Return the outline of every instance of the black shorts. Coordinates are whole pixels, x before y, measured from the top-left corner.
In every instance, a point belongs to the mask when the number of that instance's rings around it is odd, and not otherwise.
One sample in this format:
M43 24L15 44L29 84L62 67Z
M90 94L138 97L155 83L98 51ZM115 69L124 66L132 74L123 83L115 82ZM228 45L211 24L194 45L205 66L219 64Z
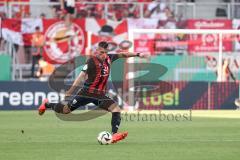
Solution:
M88 105L86 104L92 103L98 107L100 108L108 111L108 109L112 104L116 103L115 101L105 95L101 95L88 93L84 91L81 90L78 94L79 95L74 96L68 103L68 107L69 106L71 111L75 110L80 107L83 106Z
M68 12L66 13L73 14L75 13L75 8L70 6L69 5L68 7L66 2L64 2L64 9Z

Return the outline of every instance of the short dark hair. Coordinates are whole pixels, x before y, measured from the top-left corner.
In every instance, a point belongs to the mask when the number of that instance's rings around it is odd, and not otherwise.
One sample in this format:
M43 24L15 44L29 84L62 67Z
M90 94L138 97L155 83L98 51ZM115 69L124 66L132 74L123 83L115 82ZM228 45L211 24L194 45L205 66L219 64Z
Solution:
M36 25L35 30L40 30L40 28L41 27L37 26Z
M100 43L99 41L98 47L105 48L103 49L108 49L108 43L105 41L101 41Z

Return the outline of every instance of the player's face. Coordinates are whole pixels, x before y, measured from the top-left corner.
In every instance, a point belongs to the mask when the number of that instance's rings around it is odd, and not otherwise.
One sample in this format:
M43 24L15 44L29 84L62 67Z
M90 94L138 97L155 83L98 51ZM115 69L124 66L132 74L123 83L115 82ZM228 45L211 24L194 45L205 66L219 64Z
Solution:
M102 60L106 59L107 57L107 50L103 48L99 47L97 51L97 55L99 59L100 58Z

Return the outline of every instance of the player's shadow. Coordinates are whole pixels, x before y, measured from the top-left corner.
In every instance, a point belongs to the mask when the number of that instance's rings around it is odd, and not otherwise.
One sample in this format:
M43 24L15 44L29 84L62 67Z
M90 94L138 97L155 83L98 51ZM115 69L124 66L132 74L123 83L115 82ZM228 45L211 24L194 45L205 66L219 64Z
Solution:
M63 114L55 112L56 116L60 119L64 121L88 121L102 116L110 112L100 107L104 102L109 101L109 99L102 99L86 96L81 96L81 98L84 102L84 99L86 99L86 103L75 108L80 110L81 111L76 113L72 112L67 114ZM87 103L88 104L90 103L94 103L94 106L90 108L90 109L86 111L83 107L85 107Z
M88 121L102 116L108 113L110 113L98 107L96 109L85 111L87 112L80 113L76 113L62 114L55 112L56 116L61 120L66 121Z

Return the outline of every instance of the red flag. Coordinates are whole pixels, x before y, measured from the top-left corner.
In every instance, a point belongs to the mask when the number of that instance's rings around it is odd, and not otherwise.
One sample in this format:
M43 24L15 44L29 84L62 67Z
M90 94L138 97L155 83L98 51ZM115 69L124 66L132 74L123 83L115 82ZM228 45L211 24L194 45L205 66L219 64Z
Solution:
M26 45L30 46L31 44L32 35L35 31L35 28L38 27L42 30L43 26L42 25L42 20L40 19L4 19L2 23L2 35L5 40L14 44L22 45Z
M2 35L3 39L4 39L9 42L14 44L23 45L23 38L21 32L21 20L15 19L6 19L2 21Z

